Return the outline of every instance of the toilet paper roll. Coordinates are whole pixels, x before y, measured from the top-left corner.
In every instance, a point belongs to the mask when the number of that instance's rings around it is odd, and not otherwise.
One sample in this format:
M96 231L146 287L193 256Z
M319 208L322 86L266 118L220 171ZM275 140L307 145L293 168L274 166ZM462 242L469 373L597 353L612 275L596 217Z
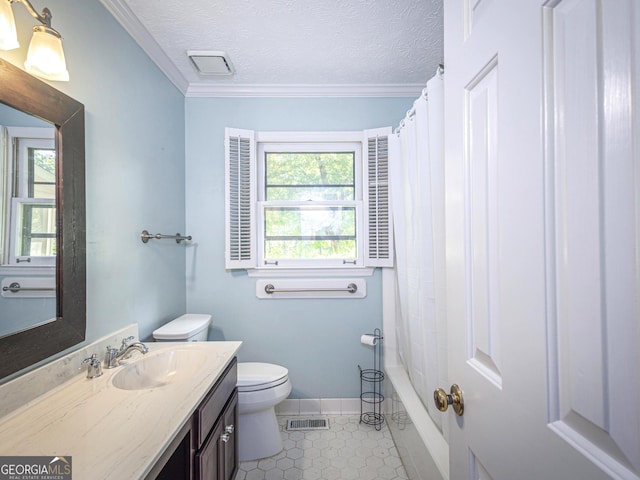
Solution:
M377 345L378 339L378 337L374 335L368 334L365 334L361 335L361 343L365 345L373 346Z

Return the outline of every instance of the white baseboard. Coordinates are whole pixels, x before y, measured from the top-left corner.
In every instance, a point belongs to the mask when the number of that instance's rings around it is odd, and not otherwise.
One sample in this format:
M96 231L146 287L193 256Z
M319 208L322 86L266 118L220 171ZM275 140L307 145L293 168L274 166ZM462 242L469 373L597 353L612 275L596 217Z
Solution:
M360 414L360 398L317 398L315 399L286 399L275 407L277 415L328 415L345 415Z

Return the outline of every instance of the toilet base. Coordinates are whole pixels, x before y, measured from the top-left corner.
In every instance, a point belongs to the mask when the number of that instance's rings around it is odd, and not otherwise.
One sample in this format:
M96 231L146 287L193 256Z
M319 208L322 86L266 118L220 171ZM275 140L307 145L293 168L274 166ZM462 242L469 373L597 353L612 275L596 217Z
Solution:
M240 413L238 416L238 453L240 462L260 459L274 455L282 451L283 447L282 437L275 413L275 408L271 407L257 412L247 413Z

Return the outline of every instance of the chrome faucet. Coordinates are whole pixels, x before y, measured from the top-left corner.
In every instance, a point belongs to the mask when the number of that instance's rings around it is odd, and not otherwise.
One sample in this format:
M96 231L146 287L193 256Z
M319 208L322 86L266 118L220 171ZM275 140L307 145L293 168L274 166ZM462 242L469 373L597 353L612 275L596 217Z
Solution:
M114 348L107 346L107 351L105 357L105 368L111 369L120 365L120 361L130 357L132 351L136 350L144 354L148 353L148 348L143 343L139 342L127 343L135 338L132 336L122 340L122 343L120 349Z

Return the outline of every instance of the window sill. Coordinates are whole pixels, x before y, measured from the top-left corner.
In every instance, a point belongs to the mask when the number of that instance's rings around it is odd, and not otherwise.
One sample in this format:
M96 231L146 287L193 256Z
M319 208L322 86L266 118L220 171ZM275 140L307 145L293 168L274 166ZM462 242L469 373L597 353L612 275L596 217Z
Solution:
M21 275L55 275L55 265L49 265L51 266L43 265L2 265L0 268L0 276Z
M359 268L312 268L300 269L284 268L280 269L276 268L263 268L247 269L248 276L255 278L321 278L330 277L334 278L339 277L369 277L373 275L376 267L361 267Z

